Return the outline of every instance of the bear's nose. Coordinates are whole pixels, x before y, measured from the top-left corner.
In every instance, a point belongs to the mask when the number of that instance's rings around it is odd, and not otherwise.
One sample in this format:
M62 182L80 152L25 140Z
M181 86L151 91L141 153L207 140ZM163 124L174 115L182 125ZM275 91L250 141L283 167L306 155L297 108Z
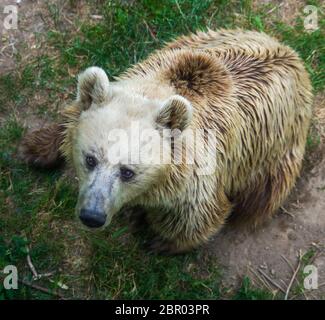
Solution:
M103 213L92 210L86 209L82 209L81 208L79 217L83 224L91 228L98 228L104 225L106 220L106 215Z

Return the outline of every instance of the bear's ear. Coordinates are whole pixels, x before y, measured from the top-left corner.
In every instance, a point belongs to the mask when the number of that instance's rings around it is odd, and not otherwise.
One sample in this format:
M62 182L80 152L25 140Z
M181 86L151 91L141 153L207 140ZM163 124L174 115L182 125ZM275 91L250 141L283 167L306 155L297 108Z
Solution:
M191 122L192 118L192 106L190 102L186 99L179 95L174 95L167 100L159 111L156 120L157 124L163 127L170 129L178 129L182 131L188 127Z
M104 70L98 67L91 67L88 68L78 76L78 81L77 102L81 104L82 110L86 110L90 107L92 103L99 104L103 102L108 99L109 93L109 81L107 76Z

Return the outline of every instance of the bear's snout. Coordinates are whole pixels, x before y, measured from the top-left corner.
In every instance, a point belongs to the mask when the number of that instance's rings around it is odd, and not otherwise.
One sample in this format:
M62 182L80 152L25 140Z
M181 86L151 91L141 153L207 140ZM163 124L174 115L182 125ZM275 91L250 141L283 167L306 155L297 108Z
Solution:
M102 227L105 223L106 221L106 217L105 213L94 211L96 210L82 209L81 208L79 217L83 224L90 228L97 228Z

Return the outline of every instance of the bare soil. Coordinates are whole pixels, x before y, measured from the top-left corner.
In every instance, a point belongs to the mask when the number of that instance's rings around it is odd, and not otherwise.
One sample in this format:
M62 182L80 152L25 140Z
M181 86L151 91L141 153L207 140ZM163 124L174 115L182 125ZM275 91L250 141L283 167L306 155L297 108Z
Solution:
M318 269L318 290L305 291L305 297L310 298L325 298L325 178L325 157L323 160L308 173L303 175L283 209L266 225L253 232L244 230L232 230L226 227L207 247L209 254L213 255L224 268L223 283L225 287L236 288L244 275L248 275L258 284L268 288L267 284L274 290L281 290L265 278L265 274L286 291L288 285L299 262L299 255L307 252L312 249L316 252L315 258L312 264Z

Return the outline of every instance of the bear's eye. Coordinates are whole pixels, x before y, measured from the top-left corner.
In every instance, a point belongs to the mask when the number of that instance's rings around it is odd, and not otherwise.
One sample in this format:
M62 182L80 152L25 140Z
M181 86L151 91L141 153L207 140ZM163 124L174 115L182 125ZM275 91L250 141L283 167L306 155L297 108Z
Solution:
M124 181L128 181L133 178L133 176L136 174L130 169L125 167L121 167L120 170L120 176L123 182Z
M86 164L87 168L91 170L92 169L96 167L97 163L97 161L95 157L88 155L86 157Z

